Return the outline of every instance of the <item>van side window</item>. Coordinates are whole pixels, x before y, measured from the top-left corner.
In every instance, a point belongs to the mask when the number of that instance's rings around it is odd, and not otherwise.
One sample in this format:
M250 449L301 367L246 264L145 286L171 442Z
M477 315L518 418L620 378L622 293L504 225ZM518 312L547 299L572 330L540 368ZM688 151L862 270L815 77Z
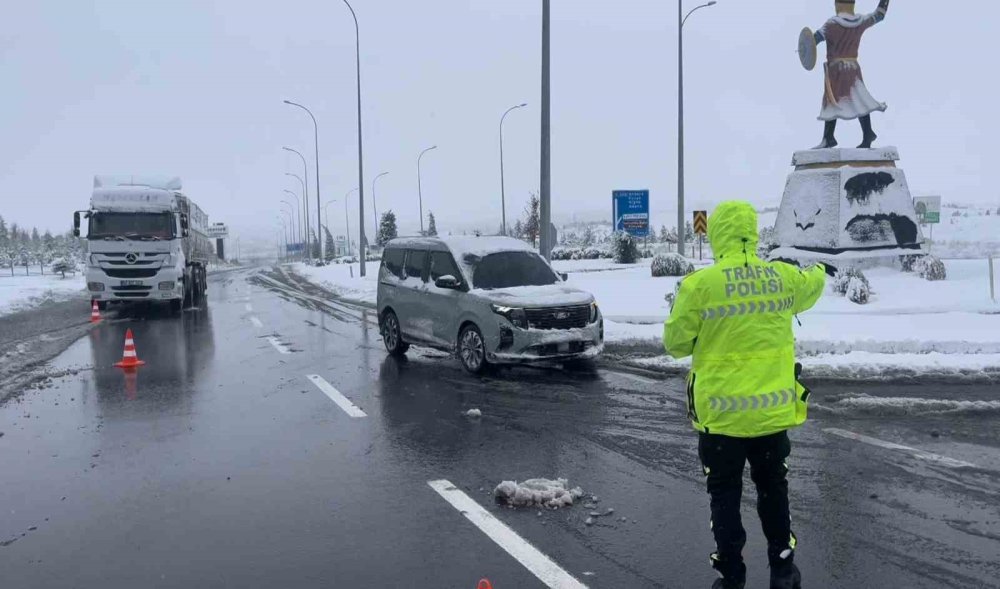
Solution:
M427 261L427 251L421 250L407 250L405 269L405 278L415 278L427 282L427 277L424 272Z
M443 276L450 275L461 281L462 277L460 272L451 254L447 252L432 252L431 257L431 263L430 276L432 281L436 281Z
M382 267L390 274L400 279L404 278L403 266L405 254L405 250L399 249L386 249L383 254L382 263Z

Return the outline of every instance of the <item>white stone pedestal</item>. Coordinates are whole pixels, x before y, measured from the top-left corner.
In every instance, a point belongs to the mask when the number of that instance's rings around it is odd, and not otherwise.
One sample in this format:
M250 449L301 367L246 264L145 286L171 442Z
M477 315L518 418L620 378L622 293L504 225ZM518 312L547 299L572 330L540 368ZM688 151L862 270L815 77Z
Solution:
M922 237L904 172L896 164L900 157L895 146L872 149L823 149L796 152L793 157L794 171L789 175L775 226L776 235L780 246L771 256L811 259L873 258L921 253Z

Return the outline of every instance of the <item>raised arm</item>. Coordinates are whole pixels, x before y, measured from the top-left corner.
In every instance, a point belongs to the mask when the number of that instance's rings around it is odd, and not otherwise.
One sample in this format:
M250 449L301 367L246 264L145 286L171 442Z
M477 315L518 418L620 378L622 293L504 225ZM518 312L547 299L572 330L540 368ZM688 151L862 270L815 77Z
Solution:
M880 0L879 4L875 12L870 15L873 20L872 24L876 24L884 20L886 16L889 6L890 0Z

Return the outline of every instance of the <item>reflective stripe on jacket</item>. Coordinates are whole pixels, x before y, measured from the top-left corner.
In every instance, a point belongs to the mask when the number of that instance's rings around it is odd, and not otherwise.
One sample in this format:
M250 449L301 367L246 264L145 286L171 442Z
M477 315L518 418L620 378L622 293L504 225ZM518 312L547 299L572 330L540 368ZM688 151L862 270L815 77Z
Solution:
M682 281L674 306L664 328L664 343L667 353L676 358L694 356L687 386L689 416L696 430L738 437L756 437L773 434L803 424L806 418L805 390L796 381L792 323L794 315L813 307L825 288L825 272L821 265L801 270L789 264L763 261L756 254L758 240L756 212L749 203L732 201L720 204L710 217L708 231L716 262L713 266L695 272Z

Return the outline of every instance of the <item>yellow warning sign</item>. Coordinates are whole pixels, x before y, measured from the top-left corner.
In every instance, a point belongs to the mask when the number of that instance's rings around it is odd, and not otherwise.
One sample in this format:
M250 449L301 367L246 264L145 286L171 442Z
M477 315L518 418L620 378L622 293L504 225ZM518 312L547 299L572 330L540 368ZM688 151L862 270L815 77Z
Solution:
M705 235L707 234L708 218L707 211L700 210L693 212L693 229L696 234Z

